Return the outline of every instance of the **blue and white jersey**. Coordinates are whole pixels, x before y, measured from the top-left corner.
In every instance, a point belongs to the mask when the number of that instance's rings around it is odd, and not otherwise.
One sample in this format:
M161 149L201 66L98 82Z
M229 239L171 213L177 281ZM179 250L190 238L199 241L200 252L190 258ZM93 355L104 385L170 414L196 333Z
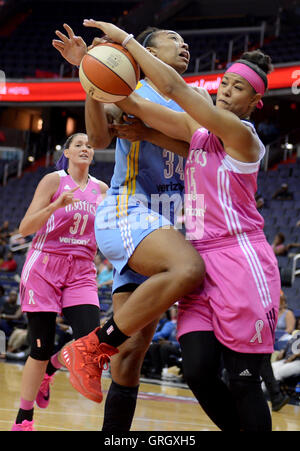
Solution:
M145 141L132 142L122 139L117 139L116 150L116 162L110 188L106 195L117 196L117 209L123 217L127 215L127 208L132 198L141 202L150 209L167 217L172 223L175 221L174 214L181 213L184 190L184 167L185 161L183 157L177 155L170 151ZM184 111L172 100L168 100L163 97L148 84L146 80L142 80L137 84L136 92L142 97L176 111Z

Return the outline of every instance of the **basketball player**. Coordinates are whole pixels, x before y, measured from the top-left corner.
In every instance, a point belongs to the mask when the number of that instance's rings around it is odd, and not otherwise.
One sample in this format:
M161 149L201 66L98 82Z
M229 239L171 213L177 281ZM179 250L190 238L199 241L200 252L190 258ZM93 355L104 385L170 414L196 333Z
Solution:
M89 166L93 158L94 151L88 141L87 134L77 133L68 138L64 147L64 152L58 163L59 170L47 175L40 181L32 201L20 225L20 233L25 236L35 233L31 249L28 254L21 274L20 291L22 311L27 313L31 351L24 368L22 380L20 408L12 430L19 431L33 430L33 410L35 399L40 407L45 407L48 401L44 398L40 388L46 369L47 373L43 385L49 386L49 380L56 369L62 366L57 354L48 362L53 353L57 314L62 313L73 329L74 337L84 336L100 324L99 303L94 258L97 248L94 232L94 224L97 205L101 202L107 189L107 185L88 174Z
M153 129L138 124L133 132L136 139L130 136L131 143L126 139L118 139L116 147L116 164L108 199L98 210L98 217L104 216L106 210L110 209L108 215L113 219L119 208L125 220L131 221L135 227L133 241L129 250L122 240L122 233L128 233L117 224L116 230L110 230L105 244L104 231L100 224L96 232L102 242L101 250L116 268L113 286L113 298L114 314L129 300L130 296L146 279L137 272L151 275L164 269L165 283L171 286L176 282L172 275L173 268L180 273L180 278L185 277L189 270L187 266L193 265L194 258L190 253L190 247L174 229L163 229L162 226L173 224L176 215L172 202L176 201L179 212L182 206L184 160L167 149L180 153L188 151L188 144L168 137ZM126 431L130 429L136 405L141 366L155 330L160 315L158 313L152 320L125 342L111 360L111 368L112 382L106 399L103 431ZM189 56L188 47L176 32L149 28L139 36L139 40L147 50L182 74L188 68ZM86 103L86 125L88 134L94 147L106 148L113 138L104 113L104 105L87 96ZM53 45L70 63L78 65L86 51L86 46L80 37L74 36L73 30L65 24L67 36L57 31L60 40L54 40ZM144 79L138 84L137 91L140 95L174 110L182 110L176 103L160 93L149 79ZM165 197L170 208L169 221L157 214L159 205L152 211L144 207L141 202L148 204L151 196ZM135 222L135 211L151 219L144 221L144 226L137 228ZM151 302L159 306L160 290L153 289ZM139 296L141 308L146 309L143 297L148 298L147 294ZM200 262L200 274L195 275L196 283L201 282L202 267ZM175 249L181 243L182 253ZM174 241L174 249L171 249L170 240ZM137 258L135 248L140 248ZM209 102L211 97L205 92ZM120 205L116 204L120 198ZM179 293L174 296L175 301ZM105 246L110 246L109 251ZM147 267L142 266L147 262Z
M264 356L273 352L274 332L277 322L280 293L280 280L277 262L263 232L263 219L256 209L255 196L259 166L265 150L249 119L254 109L263 107L262 97L268 85L267 74L272 68L270 58L259 51L247 52L226 71L217 93L216 106L212 106L182 80L174 70L153 57L131 36L113 25L90 20L85 22L86 26L98 27L111 39L118 43L127 42L126 46L146 74L159 89L179 104L187 113L174 112L140 98L136 93L120 104L126 111L139 117L148 124L178 139L191 141L185 169L186 197L185 208L187 233L197 251L201 252L206 266L206 276L203 286L181 299L178 314L178 333L183 354L185 378L200 404L214 422L223 430L271 431L271 419L270 412L261 389L260 371ZM221 356L229 376L229 389L218 378ZM128 325L118 322L120 330L126 333ZM205 129L199 127L201 123Z

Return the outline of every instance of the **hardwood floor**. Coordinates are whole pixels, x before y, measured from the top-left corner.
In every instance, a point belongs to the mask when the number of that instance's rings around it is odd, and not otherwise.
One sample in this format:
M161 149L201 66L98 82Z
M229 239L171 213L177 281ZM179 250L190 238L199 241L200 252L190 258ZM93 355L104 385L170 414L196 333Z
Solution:
M133 424L132 431L217 431L218 429L208 418L194 399L190 390L176 386L163 385L147 383L141 383L136 412ZM103 419L104 403L99 405L88 400L83 397L73 389L68 380L68 373L64 371L59 371L51 388L51 402L47 409L35 408L35 427L37 431L100 431ZM20 385L23 365L0 362L0 431L10 431L19 407ZM281 411L273 414L273 431L300 431L300 406L285 405ZM105 395L110 383L110 377L103 377L103 391Z

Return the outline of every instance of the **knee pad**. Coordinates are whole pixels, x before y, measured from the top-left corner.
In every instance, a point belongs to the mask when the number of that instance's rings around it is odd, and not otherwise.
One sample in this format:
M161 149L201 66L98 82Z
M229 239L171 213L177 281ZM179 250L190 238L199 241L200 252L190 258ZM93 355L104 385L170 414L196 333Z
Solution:
M53 353L54 349L54 345L56 325L56 312L39 312L35 313L27 312L29 330L30 348L31 348L30 357L36 360L49 360Z
M31 346L30 357L36 360L44 361L49 360L53 354L54 348L54 344L52 340L43 340L38 338L31 343Z

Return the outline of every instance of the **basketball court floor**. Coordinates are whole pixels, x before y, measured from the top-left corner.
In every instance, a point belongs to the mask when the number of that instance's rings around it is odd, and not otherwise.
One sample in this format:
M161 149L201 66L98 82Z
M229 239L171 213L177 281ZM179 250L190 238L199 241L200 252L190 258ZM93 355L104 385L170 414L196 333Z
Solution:
M141 382L135 418L133 422L132 431L217 431L218 429L208 418L195 401L189 389L170 383L159 384ZM74 390L68 381L68 371L59 371L56 375L54 384L51 389L51 401L47 409L35 408L35 430L40 431L100 431L103 419L104 403L98 404L86 399ZM12 363L0 362L0 431L9 431L13 424L19 407L20 387L23 365ZM300 406L285 405L280 412L272 413L274 431L300 431ZM103 380L104 397L110 385L110 379L107 375Z

